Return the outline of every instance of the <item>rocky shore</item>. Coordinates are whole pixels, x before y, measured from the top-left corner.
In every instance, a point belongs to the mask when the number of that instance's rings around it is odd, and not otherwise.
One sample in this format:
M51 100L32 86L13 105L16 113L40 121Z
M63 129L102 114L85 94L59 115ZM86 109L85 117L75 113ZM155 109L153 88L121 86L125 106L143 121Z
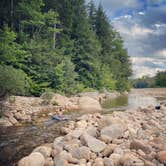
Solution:
M160 110L156 110L152 107L144 108L139 108L135 110L128 110L124 112L115 112L110 115L102 115L99 113L87 114L82 116L78 118L74 121L70 121L67 125L62 127L61 130L62 136L55 138L54 142L49 144L45 144L38 147L34 149L30 155L23 158L18 162L18 166L88 166L162 166L166 165L166 103L163 102Z
M102 109L100 105L101 102L108 99L114 98L120 95L121 94L117 92L111 93L107 92L103 93L95 92L89 92L85 93L81 93L75 96L71 97L69 97L63 96L59 94L49 93L43 94L46 96L36 97L11 96L5 103L4 101L4 108L5 110L2 117L0 119L0 126L7 126L5 127L13 126L17 126L26 123L30 123L34 121L39 119L39 115L45 117L47 117L55 114L58 115L62 115L64 112L78 110L87 111L91 110L92 112L97 111L101 111Z

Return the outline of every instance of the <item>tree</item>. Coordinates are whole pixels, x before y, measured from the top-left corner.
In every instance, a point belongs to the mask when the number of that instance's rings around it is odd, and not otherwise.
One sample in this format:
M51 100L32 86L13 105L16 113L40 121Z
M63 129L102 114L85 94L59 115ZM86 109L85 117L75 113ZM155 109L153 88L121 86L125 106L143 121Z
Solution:
M29 85L28 84L28 80L27 76L23 71L18 69L14 69L12 66L0 65L0 98L4 99L7 96L12 95L10 94L17 95L25 95L28 90Z
M156 86L162 87L166 87L166 71L161 71L157 73L155 78L155 82Z

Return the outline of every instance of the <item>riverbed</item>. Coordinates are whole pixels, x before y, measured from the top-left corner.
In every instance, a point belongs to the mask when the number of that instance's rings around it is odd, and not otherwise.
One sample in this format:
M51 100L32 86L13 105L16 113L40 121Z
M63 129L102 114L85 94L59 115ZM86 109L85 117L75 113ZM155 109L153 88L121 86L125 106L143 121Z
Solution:
M53 142L54 139L61 134L59 130L59 128L65 124L67 122L57 122L50 120L50 117L46 117L44 118L40 118L40 120L38 123L30 124L25 124L24 126L16 127L1 128L0 131L0 165L8 165L8 166L12 165L16 162L23 156L27 155L28 154L36 147L41 144ZM134 109L138 107L146 107L150 105L154 106L154 107L166 97L165 95L161 95L155 92L152 96L152 91L146 90L136 90L138 91L133 90L127 95L123 95L114 99L109 100L104 102L102 105L104 114L110 114L114 111L124 111L127 109ZM74 112L66 114L72 119L74 119L79 116L83 114L85 114L81 112Z

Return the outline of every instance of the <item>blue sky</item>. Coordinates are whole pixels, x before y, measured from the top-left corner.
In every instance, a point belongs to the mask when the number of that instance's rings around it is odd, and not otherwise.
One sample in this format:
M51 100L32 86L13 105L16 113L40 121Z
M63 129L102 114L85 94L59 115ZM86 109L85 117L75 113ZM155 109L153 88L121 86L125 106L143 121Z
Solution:
M119 31L124 40L125 47L127 48L130 56L133 63L133 73L134 77L140 77L144 75L148 75L152 76L159 70L166 70L166 0L94 0L96 6L101 2L106 13L111 23L117 31Z

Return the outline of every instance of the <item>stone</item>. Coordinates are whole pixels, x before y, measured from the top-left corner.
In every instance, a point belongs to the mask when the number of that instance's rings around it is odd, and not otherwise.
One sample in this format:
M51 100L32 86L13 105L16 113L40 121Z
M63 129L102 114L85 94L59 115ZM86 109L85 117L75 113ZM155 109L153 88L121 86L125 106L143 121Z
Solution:
M99 140L94 137L91 136L86 133L84 133L83 136L83 138L86 143L90 149L92 151L96 153L103 151L105 149L106 145L105 143Z
M71 129L70 129L66 127L61 127L60 130L61 134L67 134L71 132Z
M46 158L45 165L43 166L54 166L54 162L52 158L50 157L48 158Z
M86 131L90 136L97 137L97 135L98 131L97 133L97 128L93 126L88 126L90 127L87 127Z
M11 115L8 119L13 125L17 124L19 122L12 116Z
M56 148L58 147L61 148L63 147L63 141L64 143L63 139L64 141L64 137L60 136L62 137L59 137L55 138L54 142L53 143L53 147Z
M116 144L110 144L107 146L106 147L103 151L102 153L104 155L102 156L109 157L111 153L113 153L115 149L117 146Z
M57 105L64 107L68 104L66 103L69 103L70 102L68 98L59 94L54 94L53 98L51 99L51 103L57 103Z
M112 163L116 166L120 165L119 164L119 160L120 162L121 155L114 153L110 155L109 159L111 159Z
M28 156L23 158L18 162L18 166L44 166L45 164L45 159L43 155L41 153L37 152L34 152L32 153Z
M133 140L130 144L130 149L134 149L137 150L141 149L142 151L146 153L150 153L151 151L151 147L147 145L144 141L140 140L135 140L137 139Z
M114 166L114 165L113 161L109 158L104 158L104 166Z
M114 124L110 125L106 127L101 130L101 136L106 135L104 136L108 136L112 139L119 138L123 136L125 129L123 125L121 124Z
M102 109L100 104L99 101L96 100L90 97L86 96L84 97L80 97L78 102L78 106L79 110L88 112L92 112L101 111Z
M104 162L102 158L96 158L94 162L93 166L104 166Z
M22 118L22 114L20 112L16 112L14 115L14 116L17 120L21 120Z
M166 151L160 151L157 156L158 159L161 163L166 164Z
M83 134L84 130L82 129L76 129L71 132L71 136L74 138L78 138L77 139Z
M50 157L52 152L52 150L51 146L48 146L44 145L46 146L42 145L44 146L40 146L34 149L33 152L39 152L46 158Z
M73 158L79 159L83 159L90 160L91 154L91 152L89 148L84 146L81 147L73 149L70 151L69 151L71 154Z
M144 166L144 162L135 156L131 153L127 153L121 157L119 163L120 164L124 166Z
M144 166L157 166L155 164L149 161L145 160L144 162Z
M85 129L87 127L87 123L86 120L81 120L76 123L76 128Z
M9 127L14 125L10 122L9 122L8 118L6 118L2 117L1 119L0 117L0 126L2 126Z

